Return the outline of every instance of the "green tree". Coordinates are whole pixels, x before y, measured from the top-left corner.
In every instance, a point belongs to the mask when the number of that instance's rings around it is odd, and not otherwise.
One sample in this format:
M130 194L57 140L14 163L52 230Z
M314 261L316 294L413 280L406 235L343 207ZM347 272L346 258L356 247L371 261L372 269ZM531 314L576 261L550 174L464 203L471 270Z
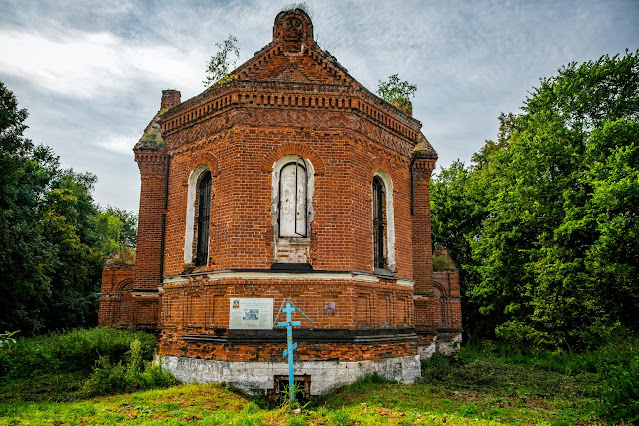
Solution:
M34 229L39 222L40 215L38 204L44 197L52 171L46 164L41 165L39 161L47 155L40 149L34 149L32 142L22 135L27 127L24 123L28 115L26 110L19 109L15 95L0 81L0 171L0 252L0 299L0 330L20 329L28 333L43 327L38 311L49 296L51 279L47 274L49 266L54 257L54 253L41 234Z
M97 300L102 267L106 259L114 250L114 244L134 245L135 217L128 213L115 209L108 209L102 214L90 195L97 178L89 173L79 173L61 168L58 157L47 147L34 145L23 136L27 111L18 108L16 98L0 81L0 169L4 171L0 175L0 294L0 330L20 330L27 335L57 329L95 325L97 321ZM118 218L114 226L104 228L99 225L106 214Z
M412 114L412 105L410 101L417 89L417 86L411 84L406 81L401 81L398 76L398 74L390 75L387 82L379 81L378 86L377 93L383 100L396 106L407 113Z
M522 115L501 115L498 142L487 141L483 149L473 157L474 164L470 171L456 166L433 181L433 233L436 241L447 241L459 252L466 306L472 310L464 315L472 322L464 325L488 337L493 330L497 336L519 345L572 348L596 345L617 326L639 330L639 244L639 151L637 147L639 120L639 52L582 63L572 63L560 69L557 76L544 79L525 102Z
M448 169L444 168L432 178L430 191L432 234L434 245L444 245L459 271L460 275L460 283L462 294L468 293L467 283L477 279L473 274L471 266L475 265L471 251L471 241L477 238L480 232L482 221L486 218L487 212L486 180L484 175L475 172L466 168L463 162L458 160L453 162ZM486 324L486 320L478 312L480 306L473 304L473 300L464 297L462 301L463 321L467 336L475 337L482 330L490 327L494 328L495 324Z
M238 39L230 33L229 38L220 43L216 43L215 46L220 50L212 56L207 64L205 79L202 84L207 88L215 84L222 84L230 81L233 77L230 73L239 58L239 49L236 44Z
M102 247L101 251L109 255L124 247L131 248L135 248L137 233L137 217L134 213L112 207L108 207L105 209L101 209L98 213L98 232L102 239L101 245Z

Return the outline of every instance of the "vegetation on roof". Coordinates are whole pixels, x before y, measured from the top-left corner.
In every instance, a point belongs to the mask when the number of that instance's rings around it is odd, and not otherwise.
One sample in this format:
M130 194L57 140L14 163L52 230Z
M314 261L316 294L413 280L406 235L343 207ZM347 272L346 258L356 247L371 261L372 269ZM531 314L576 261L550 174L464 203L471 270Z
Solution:
M418 87L405 81L401 81L396 73L388 77L388 81L379 81L377 93L382 99L410 115L412 115L412 104L409 97L413 97Z
M214 44L218 48L218 52L213 55L208 62L203 83L206 89L216 84L223 84L237 78L237 76L229 73L235 66L239 57L239 49L237 46L238 39L233 35L229 33L229 37L221 43Z

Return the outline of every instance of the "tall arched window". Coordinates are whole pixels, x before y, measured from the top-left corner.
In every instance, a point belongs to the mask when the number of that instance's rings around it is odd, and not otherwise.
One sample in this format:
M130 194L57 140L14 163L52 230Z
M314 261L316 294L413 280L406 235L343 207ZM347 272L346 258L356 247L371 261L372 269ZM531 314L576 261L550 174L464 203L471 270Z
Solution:
M208 264L209 250L209 234L211 213L212 189L212 173L207 164L200 164L190 174L188 180L188 186L186 212L184 247L184 263L187 265L204 266Z
M379 176L374 176L372 188L373 194L373 247L374 257L374 268L385 269L387 268L386 246L386 225L385 192L383 182Z
M311 225L314 218L313 200L315 174L312 162L296 154L291 154L282 157L272 164L271 222L273 227L273 265L292 264L305 264L310 265L311 257L310 245Z
M202 175L198 188L198 203L197 232L196 266L203 266L207 265L208 261L209 231L210 219L211 189L211 175L210 171L206 171Z
M394 214L393 203L393 184L388 173L382 170L378 170L374 175L372 185L372 195L373 265L375 271L384 274L396 272L395 251L394 245L395 239Z
M278 221L279 237L285 237L302 238L307 236L307 198L308 178L305 163L301 157L286 164L281 168L279 179Z

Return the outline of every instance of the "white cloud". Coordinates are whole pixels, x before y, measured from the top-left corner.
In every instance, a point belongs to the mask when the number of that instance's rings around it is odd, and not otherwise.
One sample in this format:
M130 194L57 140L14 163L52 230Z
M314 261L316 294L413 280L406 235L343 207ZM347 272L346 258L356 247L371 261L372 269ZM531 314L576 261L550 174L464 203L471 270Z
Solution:
M118 134L110 134L105 136L99 140L93 143L96 146L100 147L109 151L121 154L126 154L130 156L133 154L132 149L139 139L139 136L135 136Z
M125 89L142 80L169 85L182 80L197 81L201 78L199 71L204 67L195 65L204 62L205 54L195 49L185 53L172 46L135 44L105 32L93 33L75 30L67 31L57 34L44 34L39 32L10 30L0 33L0 68L4 73L27 80L29 84L37 86L54 93L82 99L93 99L103 96L112 96L120 90Z
M137 209L139 173L132 159L132 148L160 104L161 89L180 89L183 101L201 92L206 60L216 51L214 45L232 33L238 37L242 63L270 41L273 19L291 0L242 0L226 1L190 0L183 2L129 0L45 1L0 0L0 79L17 94L21 106L30 110L28 135L37 142L50 144L66 166L94 172L101 178L94 196L103 203ZM443 2L435 0L405 0L397 3L384 0L309 0L316 36L322 48L330 50L360 83L375 91L377 81L395 73L419 87L413 103L416 118L424 122L424 133L441 155L438 164L446 167L457 157L467 160L488 139L496 137L499 112L516 112L539 77L552 75L559 66L568 62L595 59L605 53L614 54L639 45L639 34L636 29L639 13L636 0L569 0L562 2L543 0L534 3L493 0L486 2Z

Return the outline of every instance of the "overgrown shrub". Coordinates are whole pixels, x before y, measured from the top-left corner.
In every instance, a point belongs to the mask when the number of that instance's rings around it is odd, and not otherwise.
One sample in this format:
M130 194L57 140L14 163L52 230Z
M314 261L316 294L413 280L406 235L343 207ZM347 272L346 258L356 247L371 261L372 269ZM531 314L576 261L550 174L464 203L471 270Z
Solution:
M602 385L600 413L612 422L625 422L629 424L639 423L639 337L631 337L623 335L616 339L611 339L608 344L598 349L594 354L598 361L598 370Z
M451 357L442 354L436 351L430 358L421 360L422 374L422 378L427 382L444 380L453 370L451 363Z
M84 385L83 392L89 397L157 388L165 388L176 384L176 379L159 365L153 365L151 361L143 360L142 345L140 340L136 338L130 343L130 353L126 364L122 360L112 364L107 356L101 356L96 363L93 372Z
M630 424L636 424L639 420L639 356L637 356L627 365L611 365L602 375L605 380L604 391L602 395L602 414L607 417L610 422L619 422L624 421Z
M6 377L12 379L27 378L43 372L75 372L90 373L99 357L107 357L111 360L121 360L126 358L130 348L131 342L137 339L140 343L140 357L145 360L152 360L154 351L154 336L149 333L117 330L106 328L94 328L92 329L81 329L63 333L51 333L46 335L30 338L18 338L16 343L9 348L5 347L0 348L0 377Z

